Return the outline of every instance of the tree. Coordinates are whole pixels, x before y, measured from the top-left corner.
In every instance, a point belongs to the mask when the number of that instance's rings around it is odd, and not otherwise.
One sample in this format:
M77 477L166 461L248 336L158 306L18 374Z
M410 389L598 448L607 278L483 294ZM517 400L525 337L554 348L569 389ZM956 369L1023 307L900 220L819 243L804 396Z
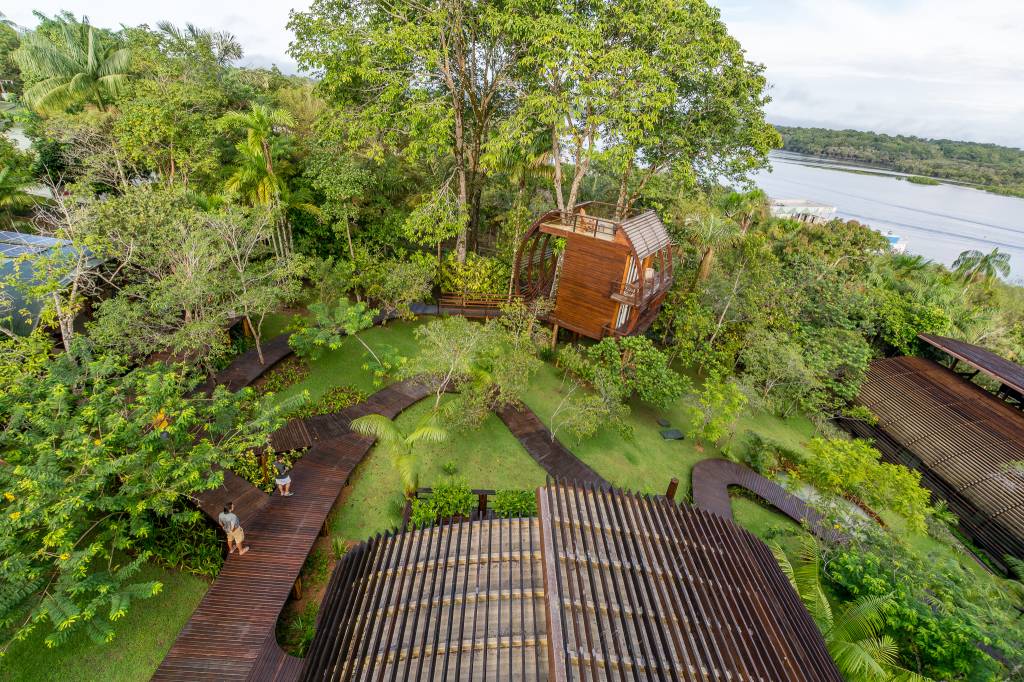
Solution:
M26 169L11 165L0 165L0 224L5 230L9 230L15 225L16 217L37 204L39 199L25 191L34 182Z
M694 395L686 407L690 415L690 423L687 430L687 436L698 441L702 440L712 443L718 443L732 428L748 400L734 379L725 379L714 373L705 378L701 391Z
M226 31L212 31L200 28L188 22L183 30L167 21L161 21L157 25L165 40L165 48L169 53L194 60L195 56L212 56L214 63L219 67L223 68L240 59L244 56L243 48L234 35Z
M74 322L90 294L94 294L99 283L95 253L91 250L82 210L57 190L56 186L50 185L52 201L39 209L41 224L54 226L54 237L66 241L67 245L42 252L22 255L15 259L16 267L5 284L21 290L27 299L38 302L41 306L39 323L43 326L54 324L58 328L65 350L70 350L75 335Z
M61 19L59 23L59 38L55 41L38 30L24 35L15 56L22 72L33 75L37 81L25 90L24 99L34 109L43 114L59 112L79 105L90 104L103 111L112 104L128 81L131 52L122 46L107 32L89 25L88 21L76 22Z
M137 573L150 554L141 548L154 529L153 517L171 518L198 493L223 484L219 467L230 467L237 457L267 442L268 432L280 424L268 402L256 400L249 389L233 394L220 386L210 397L194 393L197 377L156 363L128 371L122 361L111 356L96 356L78 341L70 351L49 362L22 369L19 380L5 383L0 391L0 443L7 465L0 465L0 618L4 628L3 650L36 629L47 628L46 645L56 647L76 632L85 632L101 643L115 636L111 623L125 616L132 602L160 592L160 582L138 582Z
M780 567L816 622L823 635L829 652L845 679L869 682L899 679L924 680L899 666L899 649L891 636L882 633L887 611L893 600L888 596L865 596L853 602L841 605L838 611L832 605L821 584L821 550L813 536L805 535L802 539L801 550L795 564L779 545L773 543L771 549Z
M316 0L308 11L293 13L288 26L297 36L289 50L300 66L321 76L321 88L330 101L339 106L351 148L378 160L389 150L398 150L408 160L422 166L452 167L458 212L476 227L485 177L480 158L506 108L515 106L516 73L533 21L533 4L517 0L512 3L452 1L422 3L404 0L398 5L383 2L355 3L348 0ZM464 260L468 241L465 222L457 233L456 256ZM437 186L446 185L446 172Z
M395 317L410 319L414 316L411 309L412 304L426 300L430 296L435 270L434 266L429 258L422 254L420 258L410 260L392 259L367 259L368 254L357 252L358 268L354 281L364 296L378 306L385 320Z
M801 479L813 485L821 492L837 496L853 495L869 504L891 509L907 519L909 528L918 532L925 532L927 518L931 513L929 491L920 485L921 473L903 466L880 462L881 455L868 441L816 438L811 440L809 448L813 455L801 463L797 473Z
M505 145L527 144L539 128L547 132L553 166L553 189L559 210L569 210L579 199L583 181L598 154L613 167L618 182L617 213L624 216L654 178L668 174L691 186L698 181L717 182L722 176L741 179L750 171L767 163L767 150L779 145L779 137L763 118L766 84L761 66L747 62L739 44L729 36L716 11L704 2L673 3L660 0L629 0L613 3L580 3L556 6L538 16L523 63L525 95L522 105L511 116L498 143ZM571 163L571 177L564 177L565 162Z
M275 158L284 153L286 140L279 134L294 125L294 120L289 112L283 109L274 109L262 104L252 103L248 112L230 112L222 117L221 124L228 130L242 128L246 133L245 140L237 144L238 166L225 185L228 192L242 196L250 205L263 207L277 218L279 228L275 236L275 248L280 256L284 256L292 251L291 235L284 210L291 202L291 196L284 178L274 169ZM320 216L319 209L307 203L300 202L293 205L315 215Z
M977 250L968 250L961 253L953 264L953 270L967 283L989 282L999 276L1004 278L1009 277L1011 256L995 248L987 254Z
M284 258L274 255L269 249L272 227L266 217L229 209L211 217L209 223L211 229L220 239L224 247L230 272L228 284L235 313L243 317L253 337L260 363L264 362L262 350L262 326L267 315L286 303L294 301L301 292L304 261L294 254Z
M721 197L718 202L718 206L725 217L735 222L739 227L741 236L745 236L752 225L767 219L770 216L768 198L764 191L758 189L747 192L729 192Z
M736 228L735 224L713 213L707 212L694 217L687 222L687 233L692 243L698 251L700 259L699 264L695 277L695 288L699 287L709 278L717 249L729 244L737 238Z
M382 415L372 414L357 418L351 422L351 429L357 433L376 439L386 448L394 467L401 477L405 496L412 497L418 488L419 466L417 459L416 446L421 443L437 443L445 441L449 435L444 429L434 423L434 414L430 413L409 434L403 434L393 421Z
M617 396L618 402L625 402L635 395L645 402L660 407L667 407L681 397L687 387L687 382L670 368L667 355L654 346L651 340L643 336L631 336L619 338L609 337L590 347L569 346L563 349L560 359L565 368L592 386L602 386L604 390Z

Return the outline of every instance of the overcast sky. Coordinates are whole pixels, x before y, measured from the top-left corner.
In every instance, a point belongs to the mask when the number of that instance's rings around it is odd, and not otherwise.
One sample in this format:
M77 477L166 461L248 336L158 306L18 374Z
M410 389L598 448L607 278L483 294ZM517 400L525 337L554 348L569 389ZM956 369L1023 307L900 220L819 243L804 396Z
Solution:
M768 109L772 123L861 129L988 142L1024 147L1024 0L711 0L720 7L731 32L741 41L751 59L766 64L773 100ZM134 0L27 0L2 10L23 27L35 24L29 6L51 14L61 8L89 16L94 24L111 27L167 20L232 31L246 49L245 63L263 66L275 63L288 72L296 68L285 52L291 35L285 29L289 7L304 8L310 3L299 0L181 0L163 3Z

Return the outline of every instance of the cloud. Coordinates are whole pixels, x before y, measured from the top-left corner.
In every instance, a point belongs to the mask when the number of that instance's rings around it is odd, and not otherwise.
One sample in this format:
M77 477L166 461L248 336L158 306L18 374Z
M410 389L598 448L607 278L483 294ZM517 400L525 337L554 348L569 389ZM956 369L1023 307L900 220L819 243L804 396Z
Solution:
M241 63L262 66L278 65L285 72L296 72L296 64L286 53L292 34L286 28L290 8L301 10L308 8L311 0L293 0L289 3L261 0L244 1L240 0L181 0L165 3L140 2L136 0L26 0L12 9L4 8L4 14L21 26L34 27L37 22L32 13L33 9L51 15L65 9L78 16L86 15L94 25L115 28L123 24L131 26L145 24L155 27L157 22L165 20L180 25L190 22L204 28L230 31L240 40L246 54Z
M768 77L774 86L768 111L771 120L953 138L1024 146L1024 46L1024 3L1019 0L896 0L885 2L866 0L777 0L752 4L723 0L719 3L730 30L742 43L750 58L766 64Z

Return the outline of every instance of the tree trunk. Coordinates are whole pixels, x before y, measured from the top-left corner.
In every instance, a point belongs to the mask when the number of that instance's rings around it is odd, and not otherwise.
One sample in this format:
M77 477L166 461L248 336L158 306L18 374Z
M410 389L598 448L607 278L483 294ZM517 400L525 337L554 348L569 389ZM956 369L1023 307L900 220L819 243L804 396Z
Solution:
M554 168L553 169L553 182L558 210L562 212L566 211L562 190L562 171L560 149L559 139L557 125L552 125L552 156Z
M261 344L261 334L259 329L253 324L249 315L246 315L244 319L253 337L258 356L259 364L261 365L265 364L264 356L263 356Z
M714 246L708 246L701 259L695 280L698 285L706 281L709 276L712 266L715 254Z

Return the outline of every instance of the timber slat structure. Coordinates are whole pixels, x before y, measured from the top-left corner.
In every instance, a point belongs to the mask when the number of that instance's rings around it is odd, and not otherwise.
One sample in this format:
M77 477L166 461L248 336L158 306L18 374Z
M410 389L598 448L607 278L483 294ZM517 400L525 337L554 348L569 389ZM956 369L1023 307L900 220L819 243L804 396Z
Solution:
M733 520L729 487L740 487L752 492L779 511L798 523L805 524L812 533L821 539L833 542L841 541L844 536L828 524L822 515L799 498L785 490L782 486L760 475L748 467L723 459L706 459L695 464L690 475L693 505L728 520Z
M321 607L321 617L301 674L303 680L771 680L837 681L841 679L814 623L765 545L752 534L713 514L670 501L577 484L551 483L538 491L538 518L447 522L430 529L380 535L350 551L336 568Z
M998 381L1003 389L1008 389L1007 393L1017 401L1024 401L1024 367L998 355L980 346L947 337L929 334L919 334L918 338L923 342L948 355L958 362L962 362Z
M855 435L872 439L887 460L920 470L923 483L959 517L961 529L1000 566L1005 568L1004 554L1024 559L1024 474L1014 464L1024 460L1024 414L977 385L936 362L918 357L895 357L872 362L857 400L879 418L876 426L846 419L840 423Z

